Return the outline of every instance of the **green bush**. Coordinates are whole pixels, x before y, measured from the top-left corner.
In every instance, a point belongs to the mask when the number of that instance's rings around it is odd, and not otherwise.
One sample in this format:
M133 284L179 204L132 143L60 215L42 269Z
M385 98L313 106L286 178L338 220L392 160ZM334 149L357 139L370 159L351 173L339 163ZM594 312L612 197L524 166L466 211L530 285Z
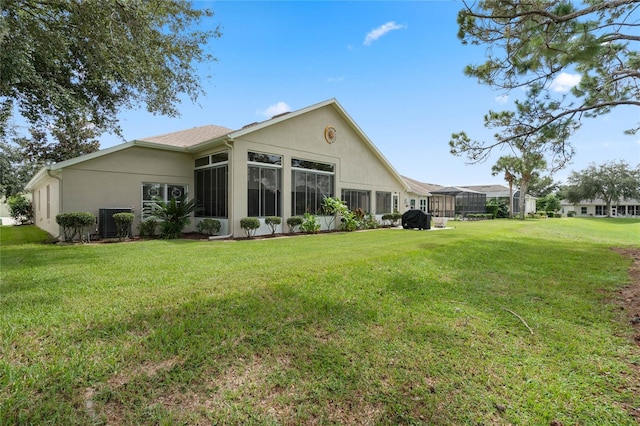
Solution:
M376 229L380 227L380 223L376 219L375 215L369 213L365 215L364 221L362 222L364 230L365 229Z
M567 213L567 217L575 217L577 213L575 212L577 211L568 211Z
M154 218L149 218L141 222L138 226L139 236L142 238L148 237L151 238L156 238L156 230L158 222Z
M215 235L219 232L221 228L221 224L219 220L210 218L207 218L200 221L196 226L199 233L210 236Z
M7 203L9 207L9 211L11 216L17 224L25 224L31 222L33 218L33 210L32 203L25 196L21 194L16 194L18 195L11 196L7 199Z
M254 217L247 217L240 220L240 224L241 228L245 231L246 236L251 239L255 235L256 231L260 226L260 220Z
M287 224L289 228L289 232L292 233L296 232L298 227L303 223L303 218L298 216L294 216L287 219Z
M388 223L392 226L396 226L398 221L402 219L402 214L397 212L393 212L395 213L387 213L382 216L382 220Z
M265 224L270 228L272 236L276 233L277 226L281 224L281 218L276 216L269 216L265 218Z
M489 213L476 213L474 214L468 214L467 213L466 218L470 220L481 220L494 219L494 218L493 214Z
M306 233L317 233L321 226L316 217L308 213L304 213L303 220L300 226L301 230Z
M92 214L88 212L71 212L69 213L63 213L56 215L56 223L63 228L63 237L65 242L70 242L77 238L82 238L84 228L96 224L96 217Z
M130 237L130 233L131 225L135 217L133 213L121 212L113 214L113 218L116 224L117 230L117 234L120 241Z
M161 237L167 239L181 238L184 229L190 222L190 214L197 210L197 206L194 200L187 200L186 196L183 195L177 198L173 198L167 202L159 201L155 201L151 206L152 218L161 221Z

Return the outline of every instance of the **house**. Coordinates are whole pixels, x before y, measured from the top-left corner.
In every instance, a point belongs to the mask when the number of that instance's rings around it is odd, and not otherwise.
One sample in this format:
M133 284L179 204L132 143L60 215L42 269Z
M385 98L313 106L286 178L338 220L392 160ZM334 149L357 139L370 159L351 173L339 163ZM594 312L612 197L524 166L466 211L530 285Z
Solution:
M509 196L510 198L509 188L503 185L472 185L462 187L468 189L486 194L486 200L488 201L492 200L503 201L509 206ZM520 190L514 186L512 195L513 199L513 215L518 215L520 212ZM525 197L525 214L536 212L536 198L528 194Z
M264 224L265 216L278 216L283 219L278 232L286 232L286 219L306 213L319 214L323 196L336 196L345 201L350 209L360 208L379 217L395 210L402 212L401 200L409 190L408 185L336 100L331 99L320 103L235 130L211 125L132 141L45 167L36 173L27 186L32 195L36 225L55 236L61 233L54 217L61 212L88 211L98 217L97 232L102 233L101 222L107 223L113 211L131 211L136 215L132 230L149 215L149 205L159 198L165 200L183 194L195 199L201 208L195 215L188 230L193 230L198 221L204 218L216 218L222 223L220 234L236 237L245 235L239 224L242 217L259 217L263 223L257 235L270 232Z
M640 217L640 200L629 199L620 201L612 204L610 216L605 201L601 199L596 199L592 200L583 200L576 204L572 204L565 200L561 200L561 214L566 215L573 210L577 216L588 217L603 217L607 216L616 217Z
M410 209L418 209L430 213L435 217L455 217L457 214L462 216L472 213L486 213L486 197L484 193L469 188L451 186L447 187L440 185L420 182L405 176L403 178L410 188L405 203L406 207Z

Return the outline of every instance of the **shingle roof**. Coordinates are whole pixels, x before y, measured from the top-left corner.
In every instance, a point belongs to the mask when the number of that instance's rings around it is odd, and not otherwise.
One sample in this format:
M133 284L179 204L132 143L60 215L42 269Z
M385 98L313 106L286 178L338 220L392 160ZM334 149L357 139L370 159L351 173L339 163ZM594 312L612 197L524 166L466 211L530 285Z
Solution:
M419 195L430 196L432 191L435 191L444 187L440 185L421 182L407 177L405 176L401 176L409 186L411 191Z
M179 147L188 147L211 140L230 133L234 130L225 127L213 125L207 125L205 126L197 127L190 129L169 133L161 135L142 138L138 140L149 142Z

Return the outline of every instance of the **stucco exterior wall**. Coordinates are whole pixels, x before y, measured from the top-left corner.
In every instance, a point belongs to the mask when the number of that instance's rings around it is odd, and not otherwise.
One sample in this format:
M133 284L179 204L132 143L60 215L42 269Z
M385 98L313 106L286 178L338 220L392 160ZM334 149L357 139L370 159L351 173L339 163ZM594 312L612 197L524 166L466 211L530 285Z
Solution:
M132 231L137 235L137 226L140 222L142 207L142 186L143 182L187 185L189 192L193 191L193 159L190 154L139 147L133 147L85 161L66 167L61 171L56 172L63 181L62 187L57 179L48 179L40 184L32 193L35 201L40 190L43 196L46 184L51 184L52 209L50 218L46 220L43 214L36 212L36 224L56 236L61 232L55 221L55 217L61 210L65 212L87 211L98 217L100 208L132 208L135 215ZM34 205L38 206L37 200Z
M60 230L55 220L56 215L61 213L60 180L52 176L47 176L41 180L38 186L34 188L31 194L34 213L34 224L46 231L54 237L56 237L60 234Z
M330 106L322 108L236 138L233 143L233 152L230 158L230 185L234 188L230 192L230 215L232 219L231 230L235 236L241 236L245 233L240 227L240 219L247 216L248 207L247 202L247 153L251 151L283 156L282 173L282 223L280 231L286 231L286 221L291 215L292 194L291 181L291 158L335 164L335 195L339 197L342 189L371 190L371 202L375 205L375 191L396 192L403 198L404 188L394 175L374 153L371 148L342 116ZM331 125L337 130L337 140L331 144L326 141L324 135L325 127ZM267 233L267 229L263 225L257 233Z

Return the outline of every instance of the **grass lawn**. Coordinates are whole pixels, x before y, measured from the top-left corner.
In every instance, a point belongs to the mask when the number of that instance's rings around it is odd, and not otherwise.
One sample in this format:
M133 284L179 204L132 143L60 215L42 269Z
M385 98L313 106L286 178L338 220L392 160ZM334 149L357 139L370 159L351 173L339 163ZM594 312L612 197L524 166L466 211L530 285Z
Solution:
M395 229L247 241L191 241L183 240L61 246L37 243L47 238L32 227L0 227L0 424L486 424L567 425L638 424L630 413L640 409L640 379L633 371L640 363L640 348L632 341L632 327L614 303L619 287L630 284L628 269L631 262L610 247L640 247L640 219L559 219L516 221L448 222L455 229L426 232Z

